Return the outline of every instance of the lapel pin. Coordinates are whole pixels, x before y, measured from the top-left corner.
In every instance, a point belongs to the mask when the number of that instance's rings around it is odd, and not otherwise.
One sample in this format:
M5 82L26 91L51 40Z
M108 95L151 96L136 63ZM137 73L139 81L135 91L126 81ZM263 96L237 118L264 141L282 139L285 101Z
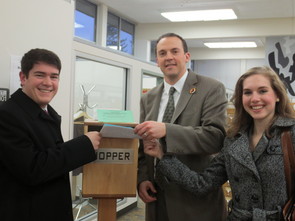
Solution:
M191 88L189 92L190 94L194 94L196 92L196 88Z

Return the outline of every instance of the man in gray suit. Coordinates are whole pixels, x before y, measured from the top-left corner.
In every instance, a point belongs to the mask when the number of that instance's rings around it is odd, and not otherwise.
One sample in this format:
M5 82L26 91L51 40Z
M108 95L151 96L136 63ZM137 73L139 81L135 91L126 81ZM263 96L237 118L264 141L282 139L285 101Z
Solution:
M198 75L186 69L186 64L190 58L186 43L183 38L176 34L172 33L168 33L161 36L158 40L156 46L156 53L157 63L164 75L164 82L147 93L142 96L141 103L141 109L140 124L135 127L135 133L147 139L159 139L166 151L173 154L191 169L199 172L206 168L215 153L219 152L222 146L225 133L224 127L226 116L226 109L227 101L225 95L225 88L221 83L215 80L204 76ZM154 171L155 159L144 154L142 143L139 149L138 188L138 193L140 197L146 204L146 221L178 221L182 220L189 221L221 221L226 219L226 205L222 189L217 189L204 197L198 198L180 187L170 183L165 191L158 187L157 182L166 181L164 177ZM165 108L171 104L168 92L171 87L175 87L175 92L171 94L173 114L171 120L163 122L163 115L166 118Z

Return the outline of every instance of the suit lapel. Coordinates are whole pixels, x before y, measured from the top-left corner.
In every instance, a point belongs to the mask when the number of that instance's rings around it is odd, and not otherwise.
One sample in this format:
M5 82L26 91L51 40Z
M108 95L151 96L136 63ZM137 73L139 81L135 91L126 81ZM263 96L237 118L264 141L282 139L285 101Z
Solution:
M189 71L187 78L185 82L181 93L176 107L174 113L172 117L171 123L174 123L175 121L183 111L187 105L189 101L194 94L194 93L198 93L198 90L196 86L197 82L197 77L194 73Z
M163 91L164 85L164 83L161 83L159 86L148 95L147 100L148 109L150 114L150 116L146 117L150 120L152 120L157 121L159 110L159 108Z

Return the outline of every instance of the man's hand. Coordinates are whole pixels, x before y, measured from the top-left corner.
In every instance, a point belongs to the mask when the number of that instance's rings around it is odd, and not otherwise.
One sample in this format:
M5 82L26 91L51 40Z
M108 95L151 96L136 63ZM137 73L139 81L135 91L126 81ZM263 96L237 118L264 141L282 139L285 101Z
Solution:
M134 133L138 134L138 135L147 140L149 140L158 139L163 137L166 136L166 128L165 123L153 121L146 121L142 123L137 125L134 130Z
M142 200L145 203L149 203L157 200L155 196L156 192L157 192L152 182L148 181L144 181L139 184L139 188L138 192L139 196Z
M100 142L101 138L101 136L99 132L97 131L90 131L92 132L87 132L85 135L91 140L94 150L97 150L99 147Z

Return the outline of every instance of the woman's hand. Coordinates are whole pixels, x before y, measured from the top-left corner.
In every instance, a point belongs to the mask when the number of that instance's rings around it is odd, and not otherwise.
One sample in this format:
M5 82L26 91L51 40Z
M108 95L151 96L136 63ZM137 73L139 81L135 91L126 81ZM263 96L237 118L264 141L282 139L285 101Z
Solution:
M158 140L158 139L149 140L145 139L143 139L144 149L145 154L161 159L162 158L164 154L161 146Z

